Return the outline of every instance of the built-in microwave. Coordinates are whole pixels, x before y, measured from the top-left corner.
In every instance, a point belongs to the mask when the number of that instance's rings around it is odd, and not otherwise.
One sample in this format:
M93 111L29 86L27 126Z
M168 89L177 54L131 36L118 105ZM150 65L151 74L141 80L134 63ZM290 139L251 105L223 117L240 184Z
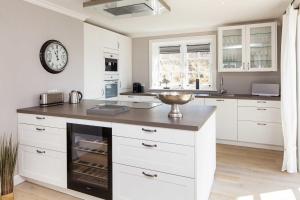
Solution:
M118 54L112 53L110 53L104 52L105 66L105 73L118 73L118 62L119 58Z

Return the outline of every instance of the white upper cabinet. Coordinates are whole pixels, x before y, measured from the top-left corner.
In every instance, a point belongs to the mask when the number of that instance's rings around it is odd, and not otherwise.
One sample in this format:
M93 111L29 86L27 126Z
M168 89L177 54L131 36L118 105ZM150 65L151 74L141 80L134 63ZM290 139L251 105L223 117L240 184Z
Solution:
M99 27L84 23L84 99L105 99L105 60L104 53L109 53L118 54L119 59L118 64L118 73L119 85L119 92L125 92L130 90L132 86L132 39L123 35L110 31L103 29Z
M277 71L277 25L276 21L271 23L254 24L238 26L222 27L218 29L219 45L219 72L246 72L269 71Z
M119 84L119 88L120 92L126 92L132 90L132 39L128 37L121 35L120 34L118 38L119 42L119 79L120 77Z

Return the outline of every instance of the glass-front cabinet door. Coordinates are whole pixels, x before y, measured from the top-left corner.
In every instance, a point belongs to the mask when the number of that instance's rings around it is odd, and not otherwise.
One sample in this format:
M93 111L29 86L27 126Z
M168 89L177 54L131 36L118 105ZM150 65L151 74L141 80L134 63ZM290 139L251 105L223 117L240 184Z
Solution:
M247 26L247 55L248 56L247 63L247 69L250 71L275 71L277 70L276 45L276 33L277 35L276 27L276 23L267 23L265 24L256 24Z
M219 31L219 71L223 72L230 71L230 72L241 71L245 68L244 58L245 54L245 26L235 26L233 27L228 27L220 28Z

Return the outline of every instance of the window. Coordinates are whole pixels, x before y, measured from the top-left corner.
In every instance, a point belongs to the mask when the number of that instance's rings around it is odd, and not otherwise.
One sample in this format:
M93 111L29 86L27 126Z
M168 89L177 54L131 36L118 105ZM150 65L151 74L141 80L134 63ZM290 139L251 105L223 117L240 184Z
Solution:
M216 86L215 82L216 76L216 36L200 36L202 37L182 38L150 41L150 83L152 89L196 89L196 80L199 79L200 85L200 90L216 90Z

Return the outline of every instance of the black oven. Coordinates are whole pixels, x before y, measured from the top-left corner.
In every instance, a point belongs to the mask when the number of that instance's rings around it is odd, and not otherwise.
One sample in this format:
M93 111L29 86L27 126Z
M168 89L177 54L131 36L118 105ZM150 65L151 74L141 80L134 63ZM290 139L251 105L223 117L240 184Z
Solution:
M105 53L105 70L106 74L108 72L118 72L118 55L116 54Z
M107 200L112 200L112 129L110 128L93 126L67 123L67 167L68 171L67 176L67 183L68 189L70 189L87 194Z

